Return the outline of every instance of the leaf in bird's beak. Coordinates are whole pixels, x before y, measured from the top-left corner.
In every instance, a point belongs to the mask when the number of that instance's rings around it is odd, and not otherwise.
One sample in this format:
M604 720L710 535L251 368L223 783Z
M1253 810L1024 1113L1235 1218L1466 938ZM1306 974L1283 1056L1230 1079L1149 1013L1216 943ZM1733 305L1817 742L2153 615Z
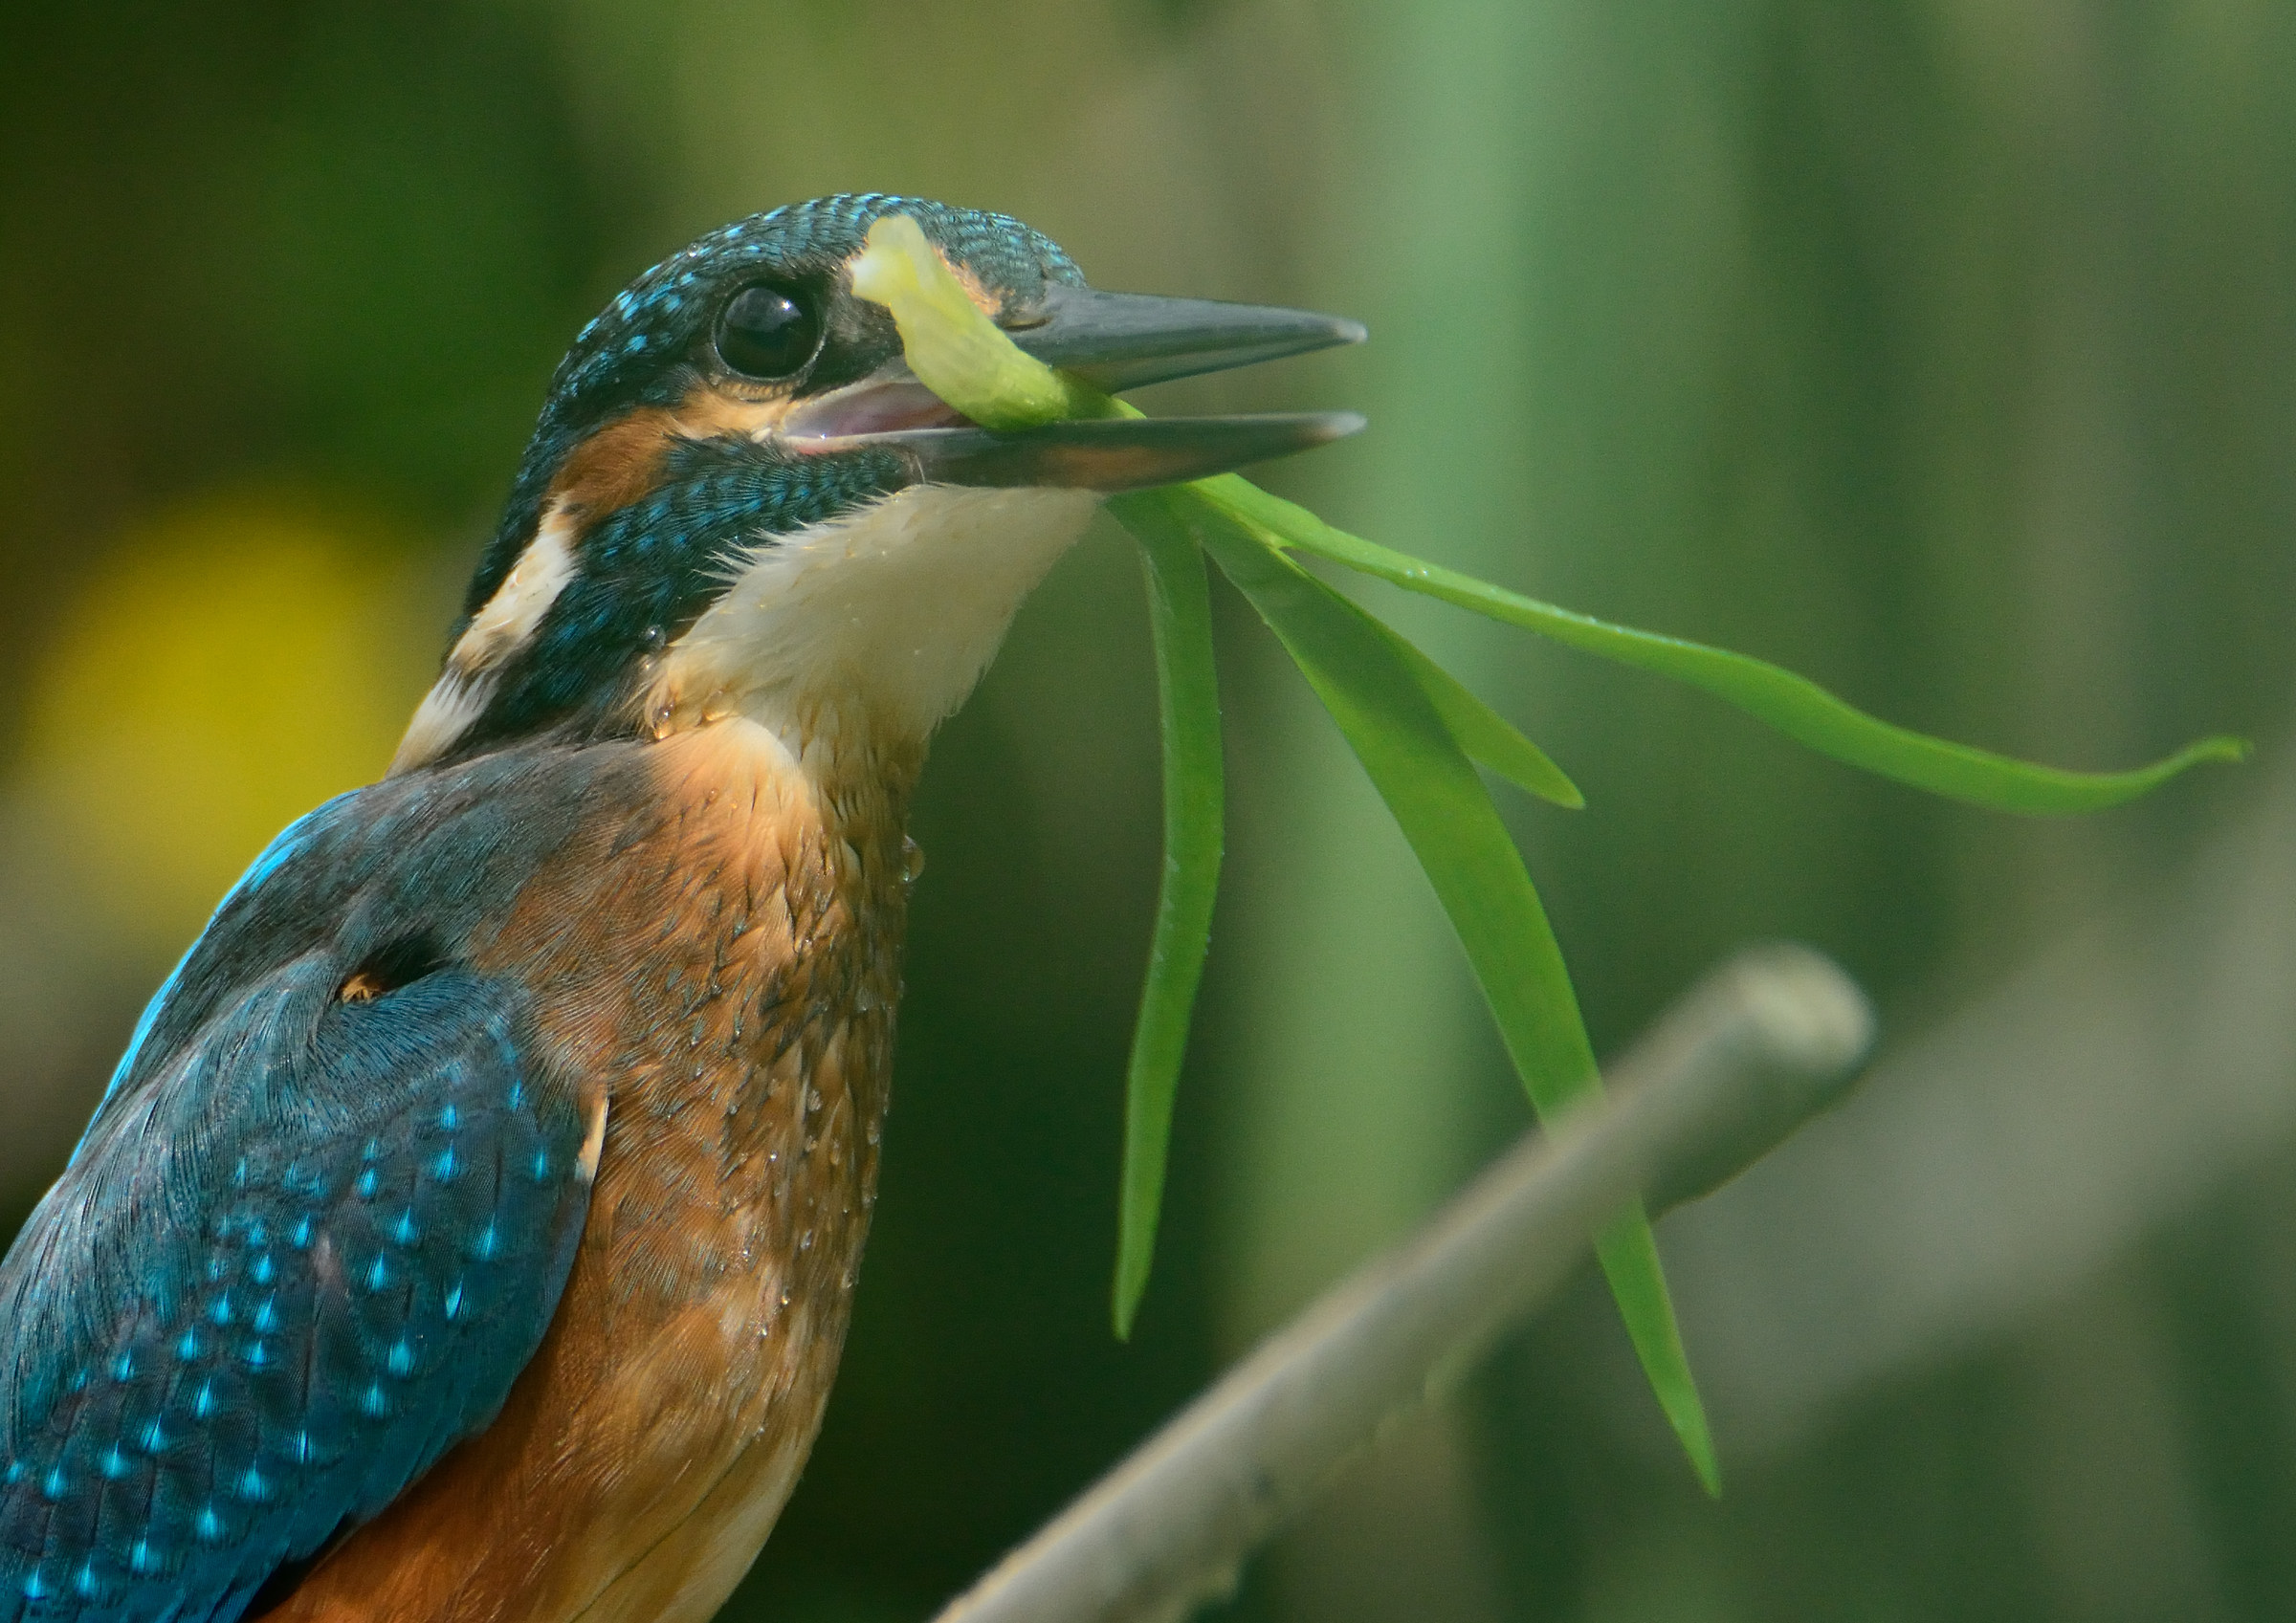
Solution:
M1862 713L1799 675L1744 655L1591 619L1348 535L1231 473L1115 498L1110 508L1147 550L1162 709L1166 770L1166 860L1156 934L1129 1080L1115 1320L1126 1334L1148 1277L1178 1072L1203 955L1220 857L1218 713L1200 564L1181 566L1192 538L1261 612L1335 718L1395 816L1451 919L1533 1103L1543 1120L1601 1088L1570 978L1529 878L1472 763L1480 764L1563 806L1581 803L1577 789L1537 748L1384 624L1307 572L1290 555L1301 551L1714 693L1822 754L1915 787L1990 808L2029 813L2084 812L2139 796L2199 761L2241 759L2243 742L2213 736L2133 772L2086 773L2039 766L1897 727ZM983 426L1017 429L1070 416L1138 415L1136 411L1024 355L969 297L912 220L878 221L855 271L855 290L893 308L912 370L947 403ZM1716 1461L1648 1224L1639 1205L1615 1216L1596 1247L1646 1374L1704 1483L1716 1488Z
M1069 418L1113 415L1111 398L1072 381L1019 349L971 297L911 215L891 215L874 221L850 273L854 296L885 306L894 318L911 372L945 403L980 426L1002 432L1024 429Z

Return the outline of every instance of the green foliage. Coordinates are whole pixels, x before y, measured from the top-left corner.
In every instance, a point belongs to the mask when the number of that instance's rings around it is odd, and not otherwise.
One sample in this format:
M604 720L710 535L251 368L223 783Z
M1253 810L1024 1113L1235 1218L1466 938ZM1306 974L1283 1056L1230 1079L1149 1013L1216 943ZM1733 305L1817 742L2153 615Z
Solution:
M1128 1068L1115 1321L1117 1335L1128 1338L1152 1265L1176 1093L1208 939L1224 848L1224 764L1208 586L1203 555L1164 492L1147 492L1117 497L1110 506L1141 545L1159 685L1159 711L1165 763L1163 793L1164 851L1148 968Z
M1581 806L1580 793L1542 752L1394 630L1298 564L1298 550L1707 691L1833 758L1937 794L2002 811L2069 814L2130 800L2202 760L2240 760L2247 747L2234 738L2209 737L2144 769L2101 775L2037 766L1896 727L1863 713L1806 679L1756 659L1581 616L1349 535L1232 474L1114 499L1110 509L1143 546L1157 651L1165 760L1165 853L1155 934L1130 1063L1114 1314L1118 1335L1128 1334L1150 1271L1180 1068L1206 947L1220 860L1223 798L1216 676L1201 549L1249 601L1309 681L1398 822L1458 934L1510 1056L1542 1122L1601 1096L1601 1080L1565 963L1524 864L1474 766L1479 763L1558 805ZM893 311L912 368L931 389L976 420L1012 430L1060 418L1134 412L1024 356L965 296L910 220L878 221L854 274L856 289ZM1718 1465L1646 1217L1638 1206L1612 1218L1595 1247L1648 1380L1704 1484L1718 1492Z
M1755 658L1578 614L1337 531L1306 511L1237 479L1224 494L1273 544L1298 548L1410 589L1543 634L1573 647L1676 679L1722 698L1821 755L1932 793L1991 809L2040 815L2068 814L2100 809L2131 800L2203 761L2239 762L2249 753L2245 740L2221 735L2205 737L2146 767L2116 773L2079 772L2033 764L1908 730L1866 715L1805 678Z
M1227 500L1232 478L1180 491L1170 498L1198 540L1268 623L1334 718L1402 830L1456 930L1512 1061L1542 1120L1600 1096L1600 1078L1566 967L1521 857L1457 736L1402 639L1290 559ZM1598 1253L1653 1388L1709 1490L1718 1490L1718 1474L1708 1428L1682 1346L1648 1223L1639 1209L1621 1214L1598 1241Z

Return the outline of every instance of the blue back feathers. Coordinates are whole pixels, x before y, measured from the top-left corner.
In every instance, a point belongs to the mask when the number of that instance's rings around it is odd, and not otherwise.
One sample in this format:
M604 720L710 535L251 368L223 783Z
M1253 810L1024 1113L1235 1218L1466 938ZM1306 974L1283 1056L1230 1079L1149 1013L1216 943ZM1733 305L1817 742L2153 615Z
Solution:
M305 819L234 892L172 980L73 1161L0 1267L0 1618L232 1619L274 1570L375 1513L448 1447L491 1420L549 1324L580 1235L589 1189L576 1170L585 1129L570 1086L539 1062L528 989L459 961L588 810L611 809L626 792L608 767L528 750L358 792ZM346 974L381 962L393 988L364 1003L339 998Z

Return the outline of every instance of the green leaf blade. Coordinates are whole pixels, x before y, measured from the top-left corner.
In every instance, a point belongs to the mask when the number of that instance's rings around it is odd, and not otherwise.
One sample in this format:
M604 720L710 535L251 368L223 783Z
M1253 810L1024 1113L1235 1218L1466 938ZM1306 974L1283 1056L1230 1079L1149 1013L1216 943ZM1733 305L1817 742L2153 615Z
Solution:
M1163 752L1163 859L1149 959L1127 1071L1125 1131L1120 1183L1118 1253L1112 1305L1115 1334L1128 1340L1152 1268L1178 1085L1208 942L1224 851L1224 772L1221 718L1206 573L1203 555L1160 491L1115 497L1109 506L1140 544L1150 603Z
M1812 681L1770 663L1697 643L1623 626L1553 605L1344 533L1231 475L1216 481L1218 498L1275 545L1293 546L1396 584L1531 630L1576 648L1683 682L1725 700L1820 754L1916 788L1986 808L2033 815L2064 815L2103 809L2134 799L2201 762L2237 762L2249 754L2246 742L2227 736L2207 736L2151 765L2124 772L2080 772L2030 763L1896 726L1865 713Z
M1534 796L1569 810L1584 809L1585 800L1578 788L1542 750L1414 645L1374 618L1372 623L1416 673L1434 707L1469 758Z
M1647 1380L1666 1417L1679 1438L1706 1492L1712 1498L1721 1496L1718 1457L1669 1299L1655 1237L1642 1204L1638 1202L1612 1221L1596 1241L1597 1255Z
M1525 867L1483 783L1394 634L1226 514L1216 493L1193 489L1173 500L1201 543L1271 626L1332 715L1402 829L1454 926L1518 1073L1542 1120L1600 1095L1600 1077L1560 952ZM1646 1374L1697 1472L1711 1491L1719 1480L1713 1449L1645 1217L1635 1207L1612 1219L1596 1247Z

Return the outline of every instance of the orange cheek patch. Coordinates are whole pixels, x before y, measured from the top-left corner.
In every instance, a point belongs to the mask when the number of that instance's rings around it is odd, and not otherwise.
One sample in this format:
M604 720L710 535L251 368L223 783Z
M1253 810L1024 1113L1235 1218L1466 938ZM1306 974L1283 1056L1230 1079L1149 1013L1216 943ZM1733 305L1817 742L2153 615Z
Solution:
M656 408L636 410L595 432L570 454L553 483L549 494L578 518L600 516L645 495L658 481L661 464L677 427L672 413Z
M781 395L761 399L746 398L705 381L695 384L671 415L674 432L685 438L701 439L733 436L758 438L779 430L796 403L789 397Z
M758 438L777 430L793 406L786 398L751 401L701 381L675 407L640 407L596 431L568 456L548 493L578 521L592 521L644 497L661 483L663 461L675 440L730 437Z

